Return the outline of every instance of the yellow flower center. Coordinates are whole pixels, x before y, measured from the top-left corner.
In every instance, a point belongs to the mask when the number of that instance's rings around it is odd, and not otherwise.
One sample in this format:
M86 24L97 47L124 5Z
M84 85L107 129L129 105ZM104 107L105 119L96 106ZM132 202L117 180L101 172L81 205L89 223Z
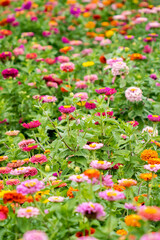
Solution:
M70 108L72 106L68 105L65 105L64 108Z
M38 154L34 157L39 158L41 157L41 154Z
M80 179L83 177L79 175L75 178Z
M95 206L92 204L90 204L91 207L95 209Z
M31 209L27 209L26 212L28 212L28 213L33 211Z
M103 166L104 162L105 161L98 161L98 164L102 164Z
M144 211L148 214L153 214L157 213L157 210L155 208L147 207Z
M34 187L36 184L36 182L28 182L30 183L25 183L25 186L28 188Z
M92 144L88 145L92 148L95 148L96 146L95 142L94 144Z
M154 117L158 118L160 116L156 115L152 115L152 117Z
M150 165L150 168L154 168L156 166L154 165Z
M107 192L107 196L111 197L116 196L117 196L117 193L113 192Z
M129 90L133 91L131 92L133 92L137 89L133 88Z

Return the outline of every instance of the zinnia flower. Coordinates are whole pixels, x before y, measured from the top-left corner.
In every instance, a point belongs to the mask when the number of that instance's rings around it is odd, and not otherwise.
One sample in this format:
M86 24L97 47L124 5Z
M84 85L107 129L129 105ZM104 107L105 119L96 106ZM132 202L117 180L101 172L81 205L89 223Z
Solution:
M36 163L39 164L37 163L43 164L41 163L47 162L47 159L45 155L41 154L39 154L32 156L30 159L30 160L32 163Z
M74 106L70 105L64 105L66 106L61 106L59 107L59 111L62 113L67 113L65 114L70 113L71 113L75 111L76 109Z
M160 238L160 232L151 232L153 233L146 234L141 237L140 240L159 240Z
M28 123L24 123L21 125L25 128L30 129L35 128L41 125L41 123L37 120L38 121L33 121Z
M17 213L17 217L21 217L21 218L25 217L26 218L30 218L36 216L40 214L39 209L35 207L27 207L25 208L20 208Z
M24 195L28 194L32 194L38 191L39 191L44 188L44 184L43 182L38 180L39 179L31 179L33 180L28 180L23 182L19 185L17 187L17 192L20 193L24 194Z
M105 170L109 168L110 168L111 164L110 162L104 161L95 160L90 163L90 167L97 169L101 169Z
M125 95L128 101L133 102L137 102L142 101L142 92L140 88L135 87L131 87L129 88L125 91Z
M65 197L57 196L52 196L47 199L51 202L63 202L64 198Z
M48 238L46 234L42 231L38 230L33 230L26 232L23 236L23 240L48 240Z
M121 186L128 187L132 186L137 185L137 181L132 179L120 179L122 180L118 180L119 185Z
M160 168L160 164L147 164L149 165L144 165L144 169L146 169L152 172L157 172Z
M75 69L75 65L71 62L66 62L68 63L63 63L60 65L60 69L65 72L71 72Z
M139 209L138 213L142 218L153 221L160 221L160 208L156 206L141 206Z
M148 115L148 119L151 121L156 122L160 122L160 116L158 115Z
M86 216L87 218L100 219L106 215L104 211L104 209L102 205L98 203L89 202L85 202L81 204L76 208L76 212L82 213L81 214Z
M86 149L91 150L95 150L99 149L103 147L103 144L102 143L98 143L92 142L94 143L84 145L83 148Z
M88 176L85 175L85 174L82 174L78 175L73 175L69 177L69 180L80 183L81 182L87 181L88 183L89 179Z
M142 226L141 225L139 221L142 220L142 217L138 215L134 214L130 215L129 215L125 217L125 222L127 226L138 227Z
M114 190L105 190L107 191L99 192L99 197L100 197L106 200L111 201L115 201L120 200L125 198L125 197L124 193Z
M2 71L2 76L5 78L9 78L10 77L15 78L18 74L18 70L14 68L9 68Z

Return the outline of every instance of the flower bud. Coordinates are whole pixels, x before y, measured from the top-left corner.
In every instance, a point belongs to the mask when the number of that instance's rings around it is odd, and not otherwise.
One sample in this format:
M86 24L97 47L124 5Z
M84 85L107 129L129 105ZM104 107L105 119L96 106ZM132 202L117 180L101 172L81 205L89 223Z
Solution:
M78 167L79 166L75 167L75 173L79 173L80 172L80 168Z
M45 166L45 171L48 172L50 171L50 167L47 163Z

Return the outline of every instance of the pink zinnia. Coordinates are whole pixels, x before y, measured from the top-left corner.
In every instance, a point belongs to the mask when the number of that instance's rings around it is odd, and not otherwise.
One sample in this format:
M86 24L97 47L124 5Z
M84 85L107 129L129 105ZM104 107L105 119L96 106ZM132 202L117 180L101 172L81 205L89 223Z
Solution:
M133 35L127 35L124 37L126 40L130 40L134 39L134 36Z
M63 63L60 65L60 69L65 72L71 72L75 69L75 65L71 62L66 62L68 63Z
M31 139L27 139L29 140L24 140L18 143L19 148L21 148L21 149L28 146L28 145L36 143L35 142L35 140Z
M18 74L18 70L14 68L9 68L2 71L2 76L5 78L9 78L10 77L15 78Z
M85 103L85 108L88 109L95 109L96 108L96 104L92 101L89 101Z
M38 180L39 179L31 179L33 180L28 180L23 182L19 185L17 187L17 191L18 193L22 193L24 195L36 193L38 191L39 191L44 188L44 184L43 182Z
M86 101L88 98L88 94L85 92L80 92L76 93L73 97L74 98L80 98L81 101Z
M34 176L38 174L38 170L34 167L29 167L27 172L24 174L24 178L28 177L29 176Z
M147 164L149 165L144 165L144 169L146 169L152 172L157 172L160 168L160 164Z
M134 127L138 126L140 124L136 121L128 121L128 123L129 123Z
M30 206L31 207L21 208L19 209L17 213L17 217L21 217L21 218L25 217L26 218L30 218L36 216L38 216L40 213L38 208Z
M63 202L64 201L64 197L58 196L52 196L47 199L51 202Z
M160 240L160 232L151 232L153 233L146 234L141 237L140 240Z
M90 236L85 236L81 237L78 237L77 240L99 240L97 238ZM157 240L157 239L156 238L156 240Z
M47 162L47 157L45 155L41 154L39 154L32 156L30 159L30 160L32 163L36 163L39 164L37 163L43 164L41 163Z
M112 178L112 175L104 175L106 176L102 176L102 184L107 187L112 187L114 183L113 182L111 178Z
M27 146L23 148L22 147L22 151L24 151L28 152L32 150L37 148L39 146L37 145L29 145Z
M105 190L107 191L99 192L99 197L100 197L106 200L110 201L114 201L124 199L125 197L124 193L120 192L116 190Z
M160 221L160 208L156 206L144 206L146 205L142 206L139 208L139 210L138 214L145 219L152 221Z
M12 185L10 186L17 185L21 182L17 179L10 179L6 181L6 185Z
M148 119L151 121L156 122L160 122L160 116L158 115L148 115Z
M10 174L13 175L18 176L16 175L21 175L27 173L27 172L30 167L29 166L27 167L20 167L13 170L11 170Z
M102 88L101 88L94 90L99 94L105 94L108 90L108 88L106 87Z
M88 176L84 175L85 174L82 174L78 175L73 175L69 177L69 180L80 183L81 182L87 181L88 183L89 179Z
M91 82L94 83L97 79L98 81L98 78L96 74L90 74L92 75L88 75L84 76L84 81L87 82Z
M87 144L83 146L83 149L94 150L95 150L99 149L103 147L103 144L101 143L96 143L94 142L88 145Z
M76 109L74 106L70 105L64 105L66 106L61 106L59 107L59 111L62 113L67 113L65 114L70 113L71 113L75 111Z
M97 203L89 202L85 202L81 204L76 208L76 212L82 213L81 214L86 216L87 218L100 219L106 215L104 211L104 207L101 204Z
M9 172L13 169L12 168L6 167L0 167L0 174L6 174L11 173Z
M133 102L137 102L142 101L142 90L140 88L134 87L129 87L125 92L125 97L126 97L128 101Z
M48 240L48 238L46 234L42 231L38 230L33 230L26 232L23 236L23 240Z
M57 60L59 61L57 62L64 63L69 62L70 61L69 57L65 56L58 56Z
M79 81L77 82L76 83L76 88L83 89L87 88L88 86L85 81Z
M42 100L42 103L49 102L56 102L57 100L58 99L54 96L44 95L42 96L41 97L40 95L39 100Z
M106 161L103 161L95 160L90 163L90 167L97 169L101 169L105 170L109 168L111 165L111 163Z
M35 128L41 125L41 124L38 120L36 121L32 121L28 123L24 123L21 125L25 128L30 129Z

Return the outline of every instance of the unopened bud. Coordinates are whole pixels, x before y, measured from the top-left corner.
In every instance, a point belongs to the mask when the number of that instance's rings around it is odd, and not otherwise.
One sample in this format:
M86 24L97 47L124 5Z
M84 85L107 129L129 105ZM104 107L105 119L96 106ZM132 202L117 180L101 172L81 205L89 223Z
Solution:
M45 171L48 172L50 171L50 167L47 163L45 166Z

